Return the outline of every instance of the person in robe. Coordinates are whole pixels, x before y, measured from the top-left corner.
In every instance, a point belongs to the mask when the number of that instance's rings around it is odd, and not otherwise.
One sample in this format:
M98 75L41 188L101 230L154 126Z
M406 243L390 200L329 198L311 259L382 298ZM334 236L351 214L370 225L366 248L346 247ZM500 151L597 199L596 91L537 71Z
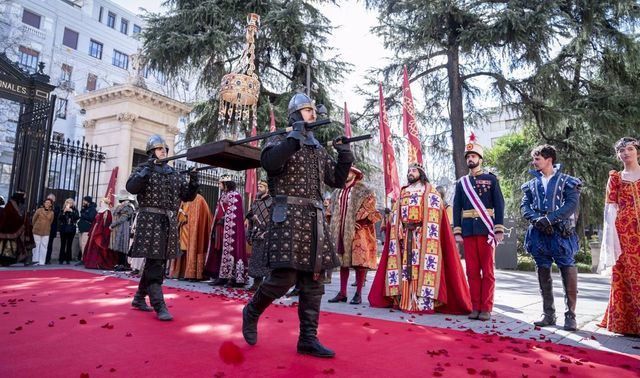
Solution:
M107 198L101 198L96 216L89 230L87 243L83 257L83 261L85 268L92 269L97 269L112 270L118 262L118 254L110 249L110 241L111 231L109 227L113 221L112 213L110 209L110 200Z
M173 278L177 278L192 281L200 281L204 279L204 270L207 247L209 245L210 233L213 220L210 209L205 199L201 194L197 194L195 199L190 202L183 202L179 213L180 235L180 247L183 253L180 259L176 259L172 262L170 274Z
M256 200L252 203L251 208L246 217L248 224L247 240L253 249L249 261L249 276L253 278L253 285L247 290L252 291L256 291L264 279L270 272L268 266L268 257L265 251L265 241L270 210L273 201L269 193L268 182L264 180L259 180L257 187L257 191Z
M377 211L375 193L362 182L364 175L360 170L352 166L344 189L337 189L333 192L331 200L332 206L331 210L332 218L329 226L331 233L336 239L337 252L341 262L340 273L340 290L334 298L329 299L329 303L347 302L347 286L350 269L354 268L356 275L356 291L349 304L358 304L362 302L361 294L368 269L377 269L377 242L375 232L375 223L381 220L381 214Z
M117 197L119 204L113 211L113 221L109 227L111 231L110 249L118 253L118 264L114 269L118 271L131 270L127 260L127 256L130 244L131 228L132 223L135 216L135 208L133 204L134 196L125 190L121 190Z
M617 157L623 164L623 171L610 171L605 200L605 216L601 252L598 268L600 272L610 267L612 275L609 302L602 320L598 325L612 332L636 337L640 336L640 199L638 195L640 191L640 165L638 161L640 147L640 143L637 139L629 137L622 137L614 146Z
M384 250L368 297L371 307L395 307L405 312L418 313L431 313L468 314L472 311L469 289L459 257L442 197L428 181L425 169L421 164L413 163L409 168L407 177L408 185L401 188L400 196L394 207L389 228L389 241Z
M24 258L25 266L31 264L31 250L32 246L29 245L29 240L27 226L28 219L24 207L26 193L22 190L18 190L11 195L10 199L4 208L0 217L0 265L7 266L16 263Z
M209 277L216 279L210 283L214 286L243 287L248 283L248 257L246 251L242 195L236 190L236 185L231 176L226 174L221 176L219 184L221 195L216 208L213 221L213 229L208 257L205 266L205 274Z

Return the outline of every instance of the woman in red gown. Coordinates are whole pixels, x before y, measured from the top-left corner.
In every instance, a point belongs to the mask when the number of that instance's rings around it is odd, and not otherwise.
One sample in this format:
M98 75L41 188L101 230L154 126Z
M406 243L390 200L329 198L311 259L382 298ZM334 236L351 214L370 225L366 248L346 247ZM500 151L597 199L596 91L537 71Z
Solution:
M100 202L98 212L93 222L89 231L89 237L83 258L84 266L89 269L97 269L112 270L118 262L118 257L117 253L109 249L110 241L110 235L111 231L109 227L112 222L112 215L109 206L109 198L103 198Z
M607 328L611 332L628 335L640 336L640 278L640 165L638 161L638 151L640 147L640 142L633 138L625 137L616 142L615 149L618 159L622 161L625 168L621 171L611 171L607 189L605 209L605 221L599 268L600 272L612 266L612 278L610 296L608 306L603 319L599 326Z

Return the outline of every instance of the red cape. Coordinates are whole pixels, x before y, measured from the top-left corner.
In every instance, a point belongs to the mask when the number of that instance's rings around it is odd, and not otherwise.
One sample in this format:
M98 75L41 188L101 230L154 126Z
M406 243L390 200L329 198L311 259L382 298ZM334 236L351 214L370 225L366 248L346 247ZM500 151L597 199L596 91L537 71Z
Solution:
M469 288L462 266L448 218L447 214L443 211L441 219L440 230L441 230L440 239L442 256L444 265L441 270L440 285L437 300L442 304L436 308L435 311L450 314L467 314L471 312L471 304ZM371 307L377 307L382 308L391 307L394 301L389 297L385 296L385 277L388 258L388 251L390 232L387 232L385 236L385 242L383 251L374 280L371 287L368 298ZM390 227L387 223L387 231Z

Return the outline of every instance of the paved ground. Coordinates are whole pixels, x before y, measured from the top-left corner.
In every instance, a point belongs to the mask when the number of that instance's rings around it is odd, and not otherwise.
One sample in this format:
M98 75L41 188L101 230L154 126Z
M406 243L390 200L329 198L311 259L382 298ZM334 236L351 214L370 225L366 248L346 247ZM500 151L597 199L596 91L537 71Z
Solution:
M496 271L496 279L497 283L493 319L488 322L467 319L466 316L456 316L439 314L419 316L406 314L388 309L371 308L366 301L366 296L375 272L369 272L367 285L364 292L362 305L351 305L343 303L332 304L326 301L336 295L339 289L339 277L337 271L333 276L332 283L327 285L322 309L326 311L445 328L465 330L470 329L480 333L487 332L527 339L546 340L556 343L581 346L620 353L640 355L640 338L628 337L613 334L596 326L602 317L608 301L609 289L609 279L598 275L586 274L579 274L579 290L577 312L579 331L573 333L562 330L564 305L561 279L558 273L554 275L556 306L559 316L559 325L554 327L536 328L530 323L541 314L541 300L537 286L537 280L535 272ZM231 296L248 298L249 294L244 291L214 288L203 282L194 283L169 279L164 283L169 286L202 292L216 291ZM64 265L64 269L78 269L97 274L111 275L136 280L127 274L85 269ZM13 269L43 269L62 268L62 265L49 265L45 267L25 268L0 268L0 279L2 270ZM294 298L281 298L279 302L285 304L298 300ZM355 288L348 285L349 297L353 295ZM351 273L350 283L356 278Z

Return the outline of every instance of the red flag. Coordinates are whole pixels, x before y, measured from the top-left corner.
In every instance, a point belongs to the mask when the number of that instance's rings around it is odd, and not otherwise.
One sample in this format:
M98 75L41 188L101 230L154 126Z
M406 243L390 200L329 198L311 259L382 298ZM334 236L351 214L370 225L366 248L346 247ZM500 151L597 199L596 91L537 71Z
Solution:
M345 136L348 138L352 137L352 132L351 127L350 116L347 108L347 104L345 101L344 109L344 113L345 121L344 119L345 131Z
M248 196L248 203L250 204L255 196L257 184L257 176L256 169L249 169L245 171L245 191ZM252 127L250 136L257 136L257 131L256 122L254 122ZM257 141L253 141L249 143L252 146L257 146Z
M389 128L382 87L382 83L380 83L379 88L380 110L379 114L380 140L383 152L383 158L385 189L386 196L391 195L392 198L397 199L400 193L400 188L397 167L395 159L395 155L391 138L391 134Z
M115 202L115 189L117 178L118 171L118 167L114 167L112 171L108 186L106 191L105 198L108 198L110 202L110 206L114 206Z
M405 64L403 75L403 132L409 141L408 160L409 164L416 163L423 164L421 147L415 116L415 109L409 83L406 65Z
M270 129L269 131L271 132L276 131L276 123L272 105L270 103Z

